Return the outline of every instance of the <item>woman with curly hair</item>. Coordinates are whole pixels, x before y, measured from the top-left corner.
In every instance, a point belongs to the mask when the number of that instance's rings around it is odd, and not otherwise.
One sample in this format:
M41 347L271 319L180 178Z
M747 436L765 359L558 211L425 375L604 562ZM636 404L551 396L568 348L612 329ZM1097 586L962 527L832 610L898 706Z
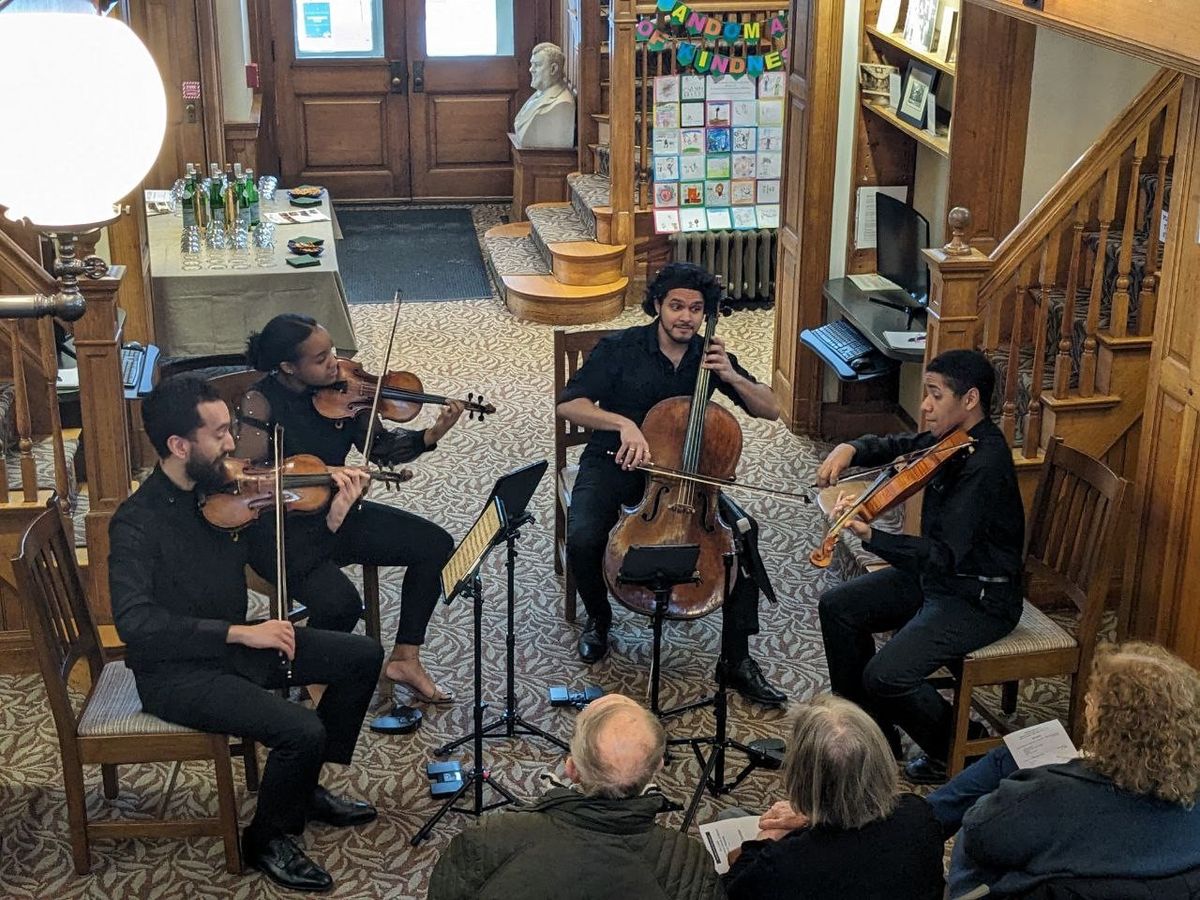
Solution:
M963 809L990 778L995 788L960 815L962 827L951 859L950 897L1010 896L1131 897L1195 897L1200 889L1200 741L1200 673L1160 647L1139 641L1098 650L1084 702L1086 728L1078 760L1018 771L1006 749L995 750L927 799L948 833L953 831L954 808ZM1056 893L1067 886L1063 879L1070 879L1070 894Z

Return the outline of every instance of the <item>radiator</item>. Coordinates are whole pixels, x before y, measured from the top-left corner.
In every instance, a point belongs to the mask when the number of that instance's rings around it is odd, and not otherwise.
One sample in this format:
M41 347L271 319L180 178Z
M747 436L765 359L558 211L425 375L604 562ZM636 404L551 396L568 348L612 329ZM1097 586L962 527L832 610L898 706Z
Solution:
M716 231L677 233L671 235L672 261L694 263L721 277L730 299L737 301L770 301L774 299L777 232L773 228L741 231Z

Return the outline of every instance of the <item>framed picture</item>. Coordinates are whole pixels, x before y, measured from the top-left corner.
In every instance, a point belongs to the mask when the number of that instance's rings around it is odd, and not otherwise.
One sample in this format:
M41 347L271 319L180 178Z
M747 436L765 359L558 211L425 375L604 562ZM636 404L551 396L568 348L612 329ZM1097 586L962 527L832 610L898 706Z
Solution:
M732 148L734 152L755 152L757 144L757 129L753 127L734 127L732 131Z
M891 74L898 71L895 67L883 64L859 63L859 81L861 94L872 102L878 104L886 104L890 93L889 80Z
M929 52L934 49L934 34L936 29L940 0L908 0L903 35L905 43L924 52Z
M729 209L709 209L707 212L707 224L709 230L730 230L732 227L731 213Z
M703 180L707 175L706 156L702 154L680 156L680 181L694 181Z
M779 205L758 205L756 209L757 223L759 228L778 228L780 220L780 209Z
M671 182L657 183L654 186L654 204L656 208L666 208L679 206L679 184Z
M680 100L687 101L704 100L706 96L706 83L705 76L701 75L681 75L680 92Z
M663 75L655 78L654 85L654 95L656 103L674 103L680 101L680 75Z
M711 127L729 127L732 123L731 102L725 100L711 101L706 102L706 124Z
M732 219L734 229L741 230L753 229L757 227L756 209L752 206L746 207L734 207L732 210Z
M678 181L680 178L679 157L675 156L658 156L654 158L654 180L657 182L665 182Z
M654 128L674 129L680 127L680 104L676 103L657 103L654 109Z
M902 85L900 102L896 112L900 119L917 128L926 128L928 103L930 95L934 92L938 72L933 67L914 59L910 60Z
M677 152L685 154L690 154L694 153L701 154L705 153L705 130L701 128L696 129L684 129L678 133L679 137L679 144Z
M780 127L759 127L757 130L757 150L771 152L781 152L783 148L783 129Z
M680 153L680 140L681 132L677 129L654 129L652 141L653 153L657 155L674 155Z
M783 72L768 72L758 77L758 98L784 98L786 90L786 79Z
M757 105L756 101L746 100L744 101L733 101L732 116L732 124L735 126L757 126Z
M762 204L779 204L781 199L780 180L761 180L757 182L757 203Z
M784 115L784 101L777 99L758 100L757 118L759 126L782 126Z
M757 177L757 159L755 154L746 153L748 154L733 154L732 177L739 179L752 179Z
M707 230L707 219L706 212L702 206L689 209L684 209L680 211L681 221L681 230L685 232L690 232L703 231Z
M730 182L722 180L711 180L705 182L705 205L709 207L726 207L730 205Z
M731 128L710 127L706 131L706 144L708 153L727 153L731 152Z
M705 123L705 104L702 102L685 102L681 104L680 125L685 128L703 127Z
M774 152L760 152L757 156L757 172L756 177L760 179L779 179L782 175L782 154Z
M655 229L657 233L675 233L681 230L680 214L678 209L668 209L666 210L655 210L654 215Z
M705 175L706 179L728 179L731 175L731 158L729 154L711 154L706 157Z
M704 182L691 182L681 183L679 190L679 205L684 207L693 206L702 206L704 203Z
M732 206L741 206L754 205L756 202L756 186L757 182L752 179L747 180L735 180L731 182L731 194L730 198Z

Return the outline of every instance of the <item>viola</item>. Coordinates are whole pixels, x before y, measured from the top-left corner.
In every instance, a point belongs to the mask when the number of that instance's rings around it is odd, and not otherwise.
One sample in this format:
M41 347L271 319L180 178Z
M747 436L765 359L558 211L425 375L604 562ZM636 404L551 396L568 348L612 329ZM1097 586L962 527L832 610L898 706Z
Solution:
M810 553L810 563L821 568L829 567L832 555L843 530L853 518L867 523L908 499L926 486L942 465L964 452L973 452L974 439L961 429L955 429L926 450L911 454L883 469L878 476L851 505L837 516L819 546Z
M707 400L712 371L701 367L692 396L668 397L650 409L641 427L656 466L673 471L669 474L648 471L644 497L636 507L624 507L609 537L604 558L604 577L611 593L625 606L646 616L655 614L655 596L647 587L622 583L617 577L628 550L635 546L699 544L699 580L674 587L665 616L676 619L694 619L708 614L723 604L727 575L726 558L732 559L735 550L732 530L718 515L718 486L704 481L733 478L744 440L737 419L725 408ZM706 355L716 329L717 315L714 310L707 316L702 356ZM737 578L737 566L728 567L729 588ZM681 478L677 475L701 476L703 480Z
M226 531L237 531L256 520L262 511L274 505L276 493L276 467L256 464L237 457L227 457L223 463L227 481L223 490L207 493L201 497L201 513L209 524ZM284 458L279 474L284 508L290 513L311 514L320 512L328 506L335 488L330 468L316 456L304 454ZM413 472L404 468L398 472L370 471L371 479L393 486L413 478Z
M399 370L387 372L380 386L378 376L369 373L357 362L346 359L338 359L338 380L331 385L317 389L313 396L314 407L324 417L336 420L353 418L363 411L371 409L378 391L378 414L384 418L397 422L409 422L419 413L423 404L447 405L452 400L444 396L425 393L420 379L413 373ZM477 415L482 422L483 416L495 413L495 406L484 402L482 394L468 393L467 398L461 401L472 419Z

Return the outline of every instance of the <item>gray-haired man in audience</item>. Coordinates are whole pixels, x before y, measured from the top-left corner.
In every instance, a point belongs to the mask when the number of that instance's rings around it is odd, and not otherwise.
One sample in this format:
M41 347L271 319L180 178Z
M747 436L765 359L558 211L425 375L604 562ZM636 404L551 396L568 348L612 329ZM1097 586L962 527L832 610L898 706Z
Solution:
M534 803L489 817L455 837L438 861L431 880L428 900L454 900L458 898L577 898L583 900L616 897L643 900L720 897L722 892L710 858L697 840L655 824L663 799L650 785L662 765L666 737L660 724L649 712L627 697L611 694L592 703L579 715L565 768L572 785L556 784Z

